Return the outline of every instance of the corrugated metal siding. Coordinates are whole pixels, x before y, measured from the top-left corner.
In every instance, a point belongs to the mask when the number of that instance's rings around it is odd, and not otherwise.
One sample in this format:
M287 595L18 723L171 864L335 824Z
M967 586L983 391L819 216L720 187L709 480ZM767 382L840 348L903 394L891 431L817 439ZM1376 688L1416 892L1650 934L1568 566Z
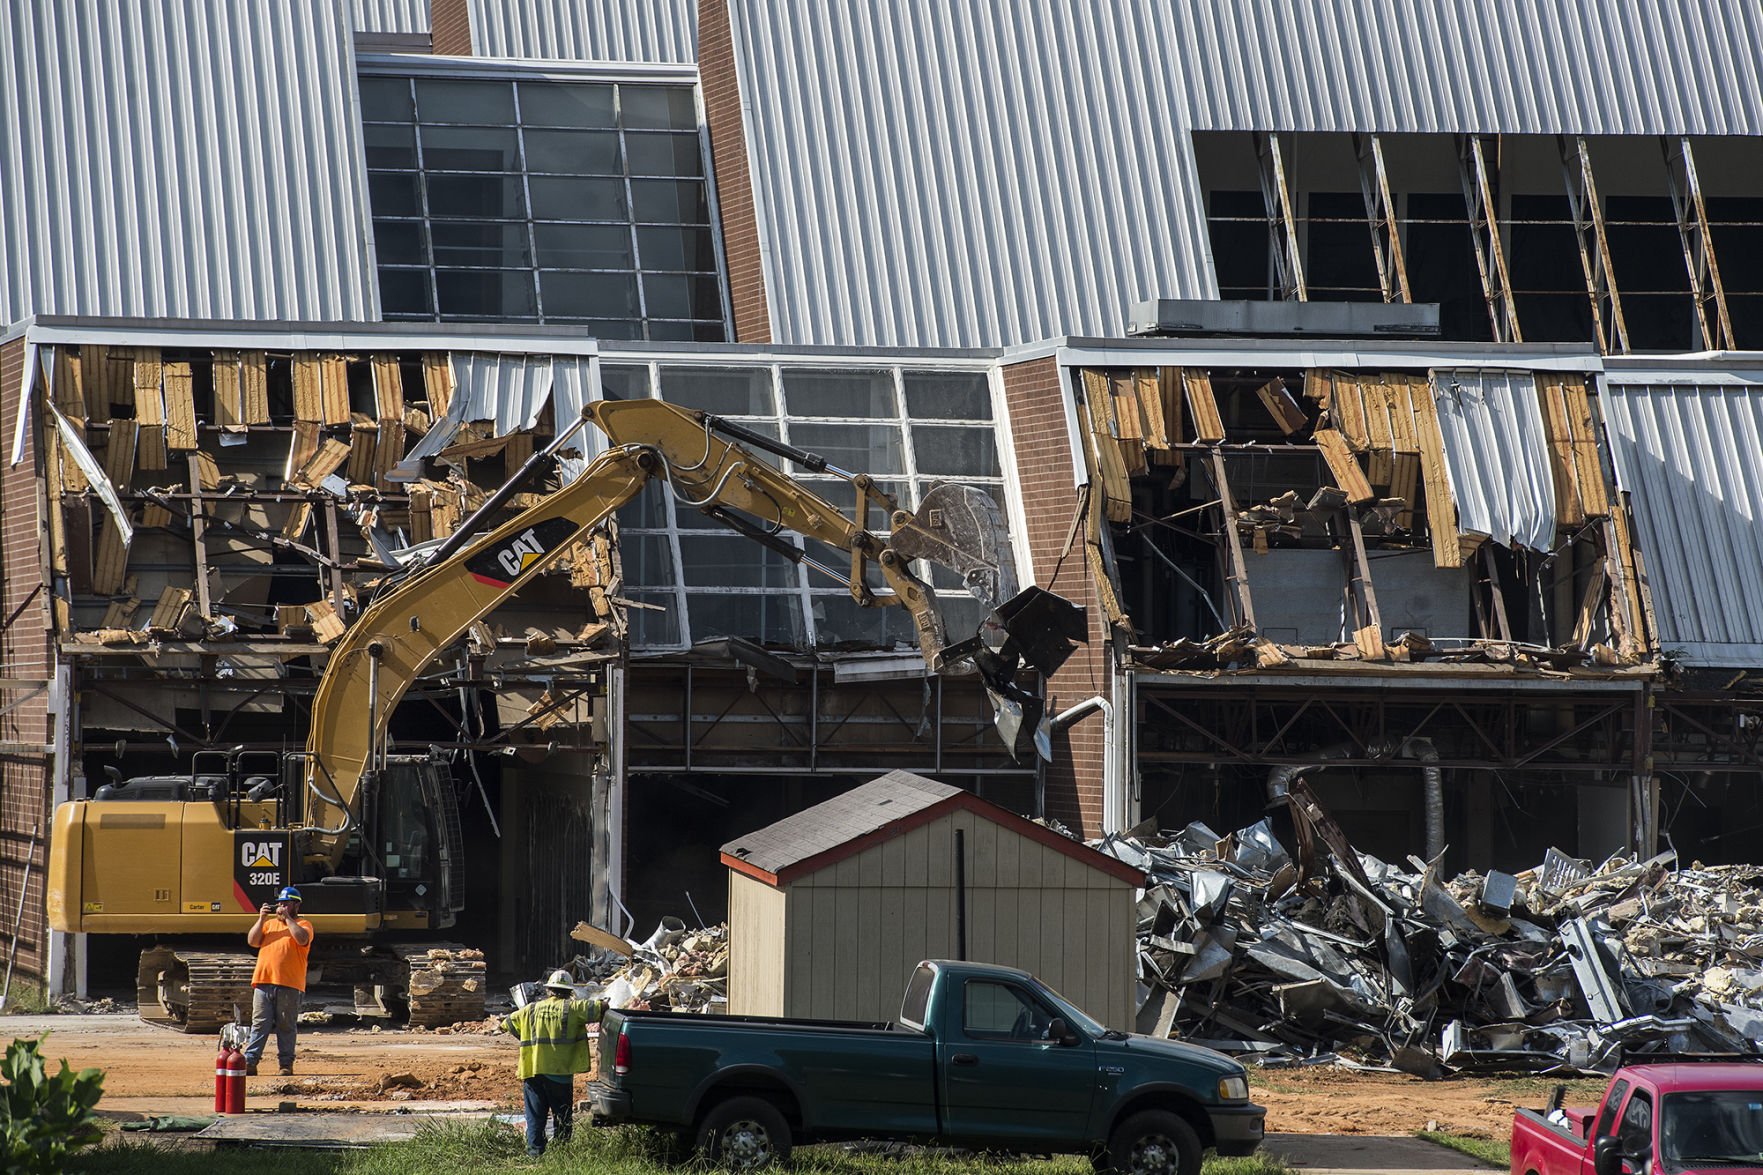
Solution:
M234 319L365 320L377 317L348 12L342 0L295 4L258 0L216 5L204 0L161 0L95 5L78 0L13 0L0 9L0 277L0 324L41 313Z
M1430 386L1436 404L1448 474L1460 533L1481 533L1502 547L1516 542L1545 552L1554 546L1556 507L1547 440L1533 375L1528 372L1480 369L1433 371Z
M1111 1025L1131 1024L1134 1010L1136 894L1125 882L972 813L959 810L788 884L787 936L776 946L786 957L786 1015L872 1020L893 1018L911 970L921 959L955 957L954 832L965 831L968 953L971 960L1016 966L1033 972L1087 1012Z
M1710 384L1630 385L1603 383L1601 397L1618 485L1629 494L1637 525L1637 536L1662 650L1702 664L1736 667L1763 667L1763 586L1757 571L1763 564L1763 387Z
M1632 0L1624 5L1558 0L1121 0L1105 4L908 0L886 5L825 5L809 0L729 0L774 341L992 347L1069 334L1121 335L1135 298L1217 296L1190 131L1221 129L1763 134L1763 5L1697 0Z
M430 0L353 0L355 13L354 31L373 34L424 34L430 31Z
M474 55L489 57L655 63L693 63L696 59L696 11L692 0L498 0L469 0Z
M1635 0L1607 3L1578 0L1209 0L1176 0L1164 26L1187 80L1186 122L1194 129L1350 130L1610 134L1755 134L1763 132L1759 63L1763 58L1763 5L1722 0Z

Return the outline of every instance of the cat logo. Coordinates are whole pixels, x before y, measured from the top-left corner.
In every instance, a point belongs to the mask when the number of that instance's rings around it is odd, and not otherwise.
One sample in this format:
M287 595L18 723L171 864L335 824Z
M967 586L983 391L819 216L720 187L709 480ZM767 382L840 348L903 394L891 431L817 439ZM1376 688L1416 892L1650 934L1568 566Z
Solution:
M497 553L498 561L511 580L517 577L528 565L544 553L535 532L530 528Z
M283 844L278 841L242 841L240 864L247 869L274 869L279 867Z
M504 540L495 547L467 560L465 566L469 574L481 583L500 589L506 589L539 562L573 539L578 529L575 523L563 516L543 520Z

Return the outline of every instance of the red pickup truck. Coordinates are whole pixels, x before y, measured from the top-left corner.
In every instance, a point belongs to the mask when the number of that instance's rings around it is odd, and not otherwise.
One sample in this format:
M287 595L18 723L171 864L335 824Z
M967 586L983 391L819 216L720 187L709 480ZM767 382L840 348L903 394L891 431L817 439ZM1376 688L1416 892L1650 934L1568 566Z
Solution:
M1511 1175L1709 1175L1736 1172L1763 1172L1763 1062L1695 1062L1634 1065L1616 1071L1598 1108L1552 1106L1543 1112L1521 1109L1514 1113Z

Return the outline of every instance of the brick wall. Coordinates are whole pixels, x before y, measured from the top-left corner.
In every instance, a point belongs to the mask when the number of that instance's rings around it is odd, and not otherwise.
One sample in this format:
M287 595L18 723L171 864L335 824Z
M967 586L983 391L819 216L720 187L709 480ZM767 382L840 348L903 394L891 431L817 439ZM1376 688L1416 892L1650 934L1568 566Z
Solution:
M47 936L43 882L46 868L49 807L49 758L40 749L50 741L46 691L18 701L33 690L32 685L0 685L0 707L10 707L0 719L0 946L10 950L26 860L32 858L22 923L18 928L16 977L41 979L45 972ZM15 468L0 460L0 622L13 618L0 633L0 674L9 681L44 681L52 675L47 591L36 591L44 581L44 525L39 509L41 487L33 436L30 457ZM0 419L15 421L19 410L25 346L20 338L0 348Z
M1056 359L1049 357L1004 367L1003 381L1027 521L1029 544L1036 583L1088 608L1090 639L1047 682L1049 712L1057 712L1098 694L1110 696L1108 634L1082 545L1082 531L1062 562L1060 557L1079 501L1065 422L1066 396ZM1046 769L1046 813L1090 838L1102 835L1104 738L1102 714L1092 711L1054 737L1054 761Z
M472 56L472 44L468 0L430 0L430 14L432 52L437 55L454 56Z
M736 341L766 343L772 341L740 102L740 94L726 0L699 0L697 12L699 71L710 140Z

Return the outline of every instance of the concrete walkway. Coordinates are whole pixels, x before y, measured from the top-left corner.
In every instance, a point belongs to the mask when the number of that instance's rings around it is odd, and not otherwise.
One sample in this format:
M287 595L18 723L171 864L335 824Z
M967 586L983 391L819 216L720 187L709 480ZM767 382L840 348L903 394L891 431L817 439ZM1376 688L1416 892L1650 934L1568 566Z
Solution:
M1283 1158L1304 1175L1486 1175L1491 1169L1460 1153L1420 1139L1404 1136L1372 1136L1269 1134L1264 1149Z

